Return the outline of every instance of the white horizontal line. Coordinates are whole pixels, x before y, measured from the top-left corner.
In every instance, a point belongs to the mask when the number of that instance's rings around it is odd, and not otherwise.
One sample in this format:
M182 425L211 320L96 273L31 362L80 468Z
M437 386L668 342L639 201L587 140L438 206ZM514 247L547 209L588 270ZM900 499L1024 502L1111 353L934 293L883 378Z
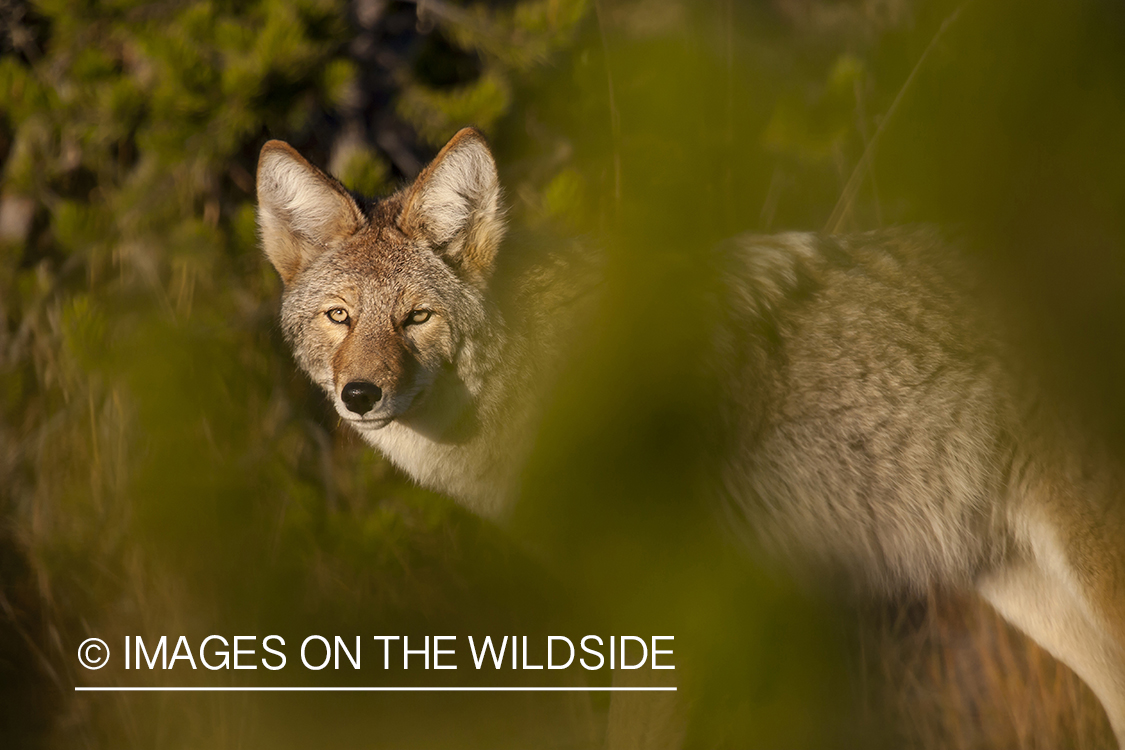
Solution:
M607 692L611 691L632 692L677 691L676 686L638 687L616 686L602 687L500 686L470 687L364 686L349 687L343 686L322 687L318 686L250 686L244 687L222 686L207 687L197 686L170 686L166 687L146 686L75 686L75 692Z

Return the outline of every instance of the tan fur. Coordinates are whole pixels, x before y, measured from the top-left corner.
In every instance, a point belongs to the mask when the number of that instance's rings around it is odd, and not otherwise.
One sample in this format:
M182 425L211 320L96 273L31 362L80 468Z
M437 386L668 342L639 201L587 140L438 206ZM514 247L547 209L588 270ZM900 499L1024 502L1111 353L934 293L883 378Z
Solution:
M1121 518L1122 473L1026 379L993 316L983 308L977 276L937 234L924 228L833 238L804 234L737 237L716 250L724 315L713 342L714 367L725 392L719 476L734 525L818 580L841 573L859 587L887 594L943 586L978 590L1001 614L1074 669L1101 699L1120 742L1125 738L1125 530ZM281 143L266 144L259 167L259 216L265 252L285 281L281 321L301 367L328 393L341 417L412 477L487 516L502 517L515 499L520 469L533 443L542 402L560 362L583 289L559 257L535 252L521 263L499 249L505 228L495 165L481 134L468 129L457 134L409 188L363 207L340 186ZM365 412L347 399L347 385L367 382L381 396ZM623 747L633 741L610 732ZM425 323L408 322L420 310Z
M531 383L542 374L542 349L554 332L526 329L513 336L493 299L486 295L504 228L499 183L491 154L481 134L467 128L458 133L409 188L363 209L338 183L309 165L288 147L271 141L263 148L258 181L260 223L264 250L286 283L281 322L303 369L330 394L341 418L423 485L458 497L477 512L497 518L511 505L520 459L531 446L530 432L538 401ZM376 408L360 416L346 407L342 389L355 381L376 384L383 394ZM407 316L418 309L432 313L426 323L410 325ZM349 323L342 326L326 317L333 308L347 311Z
M363 221L361 213L340 185L309 164L287 144L279 141L271 141L263 146L258 166L259 212L258 216L264 247L270 260L286 282L323 249L337 245L354 233Z
M408 194L400 219L400 225L407 234L427 237L433 244L447 247L446 252L456 257L474 285L483 286L492 270L496 252L504 234L499 182L490 152L477 131L464 128L444 147L418 178Z

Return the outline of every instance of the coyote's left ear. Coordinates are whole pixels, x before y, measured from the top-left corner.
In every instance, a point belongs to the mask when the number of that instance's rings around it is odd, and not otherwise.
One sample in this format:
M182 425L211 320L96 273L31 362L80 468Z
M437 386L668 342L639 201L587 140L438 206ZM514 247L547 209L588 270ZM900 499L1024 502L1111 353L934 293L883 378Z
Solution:
M505 230L498 177L495 162L483 136L476 129L466 128L457 133L418 177L408 191L399 221L400 228L409 236L424 240L462 272L470 282L482 288L492 272L496 253Z

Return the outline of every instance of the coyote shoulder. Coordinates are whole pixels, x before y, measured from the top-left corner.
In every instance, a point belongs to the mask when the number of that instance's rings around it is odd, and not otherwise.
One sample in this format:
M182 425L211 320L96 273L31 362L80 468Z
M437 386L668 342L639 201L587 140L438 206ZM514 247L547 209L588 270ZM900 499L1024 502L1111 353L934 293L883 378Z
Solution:
M889 592L941 585L974 588L1006 618L1079 673L1104 705L1119 742L1125 747L1125 528L1120 519L1121 476L1020 377L993 316L982 310L972 271L929 229L913 229L834 237L800 234L738 237L715 249L722 279L724 316L712 343L724 399L720 481L735 516L777 554L844 572L860 585ZM566 352L566 322L576 318L558 257L522 262L503 256L504 216L494 159L480 134L467 128L456 135L410 186L384 200L359 200L280 141L264 145L258 167L259 222L265 253L284 281L281 322L300 366L325 390L342 419L421 484L448 494L480 514L500 518L511 504L550 381Z

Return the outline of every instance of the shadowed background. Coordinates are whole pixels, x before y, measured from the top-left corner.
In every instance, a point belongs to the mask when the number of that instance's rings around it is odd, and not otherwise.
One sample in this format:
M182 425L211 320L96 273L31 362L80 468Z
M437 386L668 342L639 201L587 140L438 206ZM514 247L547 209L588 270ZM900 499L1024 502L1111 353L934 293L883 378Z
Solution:
M968 239L1033 335L1030 347L1058 398L1069 399L1115 447L1125 438L1125 47L1125 13L1118 2L731 0L512 0L508 2L38 2L0 1L0 734L19 747L586 747L596 745L607 704L544 696L75 696L74 684L282 684L288 683L479 684L493 677L459 672L266 673L82 671L73 658L78 642L93 634L117 645L124 635L286 634L289 656L304 635L428 634L675 634L679 682L694 699L689 747L1106 747L1109 735L1098 705L1072 676L972 602L937 592L926 600L853 607L811 598L752 562L710 503L708 449L714 391L699 367L710 329L707 249L734 232L824 228L843 193L852 197L841 230L933 221ZM478 125L494 144L515 230L508 250L539 237L574 237L606 252L605 302L553 398L513 528L501 531L409 483L344 428L292 361L275 322L281 284L256 247L253 200L256 153L267 138L282 138L361 193L388 193L415 173L464 124ZM866 152L869 168L847 187Z

